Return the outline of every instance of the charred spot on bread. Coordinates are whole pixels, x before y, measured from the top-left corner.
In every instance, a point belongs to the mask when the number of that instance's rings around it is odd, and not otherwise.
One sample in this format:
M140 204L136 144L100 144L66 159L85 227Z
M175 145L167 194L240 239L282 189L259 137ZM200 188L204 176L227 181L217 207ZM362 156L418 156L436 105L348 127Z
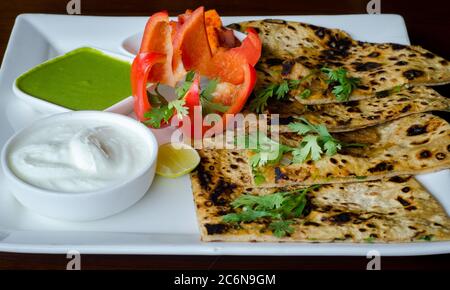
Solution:
M263 22L268 23L274 24L278 24L283 25L288 23L284 20L278 19L264 19Z
M439 152L435 155L437 160L444 160L446 158L446 154L442 153L443 152Z
M415 125L410 126L407 130L407 136L415 136L420 135L426 133L427 133L427 125L413 124Z
M427 52L423 54L422 54L425 58L432 59L436 56L432 53L428 52Z
M204 225L206 229L208 235L222 234L226 232L229 228L229 226L221 223L213 224L208 223Z
M265 63L270 66L282 65L284 61L285 60L278 58L276 58L272 57L274 58L269 58L264 60Z
M432 153L428 150L423 150L418 154L418 158L421 159L426 159L431 157L432 155Z
M365 71L369 71L377 69L381 67L382 66L380 63L372 62L358 63L358 62L354 64L354 69L359 72Z
M411 104L407 104L407 105L403 107L400 111L401 113L405 113L409 111L410 111L411 107L412 108Z
M274 168L275 180L275 182L279 182L277 181L284 179L282 180L287 180L288 178L288 176L283 173L280 168L280 166L279 168L278 166Z
M291 71L294 65L295 65L295 61L291 60L287 60L282 63L282 66L281 75L288 75Z
M231 192L237 187L234 183L227 182L220 178L211 194L210 195L210 199L214 205L219 206L221 206L226 205L227 201L230 197Z
M203 189L208 190L210 189L210 186L212 179L211 173L204 168L204 162L206 163L204 158L202 158L202 160L198 166L197 167L197 174L199 178L200 185Z
M424 75L424 72L420 70L414 69L410 69L408 70L403 72L403 76L409 80L413 80Z
M394 176L390 178L389 181L397 183L404 183L408 181L411 177L411 176L404 177L400 176Z
M384 161L382 161L375 166L368 169L369 172L372 173L387 171L391 171L395 168L394 167L391 163Z
M395 43L391 43L389 44L391 48L395 51L400 50L407 48L407 46L400 44Z

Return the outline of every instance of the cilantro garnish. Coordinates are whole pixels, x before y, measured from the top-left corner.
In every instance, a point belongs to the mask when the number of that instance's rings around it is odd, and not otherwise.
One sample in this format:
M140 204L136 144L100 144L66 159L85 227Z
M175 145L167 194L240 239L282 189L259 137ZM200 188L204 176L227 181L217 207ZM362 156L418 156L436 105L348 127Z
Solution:
M279 238L287 235L287 234L291 235L294 231L294 227L293 229L290 225L294 222L292 221L285 221L279 220L281 221L275 221L269 224L269 229L271 229L272 230L274 235Z
M224 113L229 110L229 106L224 105L220 103L213 102L213 98L214 98L213 94L217 87L219 81L216 79L214 79L209 81L205 88L201 93L200 95L200 99L202 106L202 113L206 115L211 113L218 112Z
M284 100L287 96L287 95L290 90L298 88L299 84L300 84L301 80L285 80L278 84L272 84L256 93L256 97L251 101L250 106L250 110L255 111L253 112L259 113L263 112L267 105L269 99L275 96L277 100Z
M195 76L195 72L193 71L188 71L185 77L185 80L183 84L175 89L175 92L179 99L184 97L191 86L193 82Z
M265 176L259 171L257 169L253 168L252 172L253 174L253 178L256 185L261 185L265 180Z
M422 236L418 239L421 240L428 241L428 242L432 241L433 237L433 235L425 235L423 236Z
M250 161L253 168L264 166L268 164L274 164L278 163L286 152L292 151L293 148L279 143L266 136L266 135L260 132L255 133L251 133L246 136L245 143L245 147L251 150L255 154L251 156Z
M282 237L293 233L295 229L290 226L294 223L293 219L301 217L306 206L307 202L306 194L311 190L319 186L311 186L313 187L286 192L279 192L271 194L259 196L248 194L242 195L233 201L231 205L236 212L227 214L222 217L223 221L229 223L252 222L262 218L272 220L268 226L275 236Z
M356 88L359 83L360 79L347 76L347 72L344 68L332 69L324 67L320 70L328 76L327 84L332 85L332 92L336 97L337 100L341 102L348 101L350 95L352 91Z
M213 102L213 98L214 98L213 94L217 87L219 81L217 79L213 79L208 82L205 88L201 91L200 96L200 100L202 107L202 113L206 115L207 114L217 112L225 113L228 110L229 106L224 105L220 103ZM185 81L182 85L176 88L176 93L179 98L183 98L191 86L194 80L195 72L189 71L186 76Z
M311 95L311 91L310 89L306 89L302 91L303 92L299 94L299 97L302 99L306 99Z
M185 100L180 98L174 100L169 102L160 94L159 89L159 84L157 84L155 88L155 93L148 93L149 102L152 106L151 110L145 113L144 117L148 119L144 123L154 128L160 128L162 122L167 123L176 111L177 112L177 116L181 119L183 116L188 114L188 108L185 107Z
M292 154L294 163L302 163L309 158L315 161L319 160L324 152L329 156L335 155L342 147L342 143L333 137L328 131L325 125L322 124L318 125L313 125L304 118L299 118L300 122L289 123L288 127L290 130L300 135L304 136L297 148L293 149Z
M184 97L192 85L195 75L195 71L188 71L185 77L185 80L182 85L177 87L175 91L178 99L168 102L158 91L159 84L156 85L154 94L150 93L148 94L149 100L153 108L143 116L148 119L144 123L155 128L160 128L162 122L168 122L175 112L180 120L184 116L188 115L188 109L185 105ZM222 104L213 102L213 94L216 89L219 80L210 80L200 95L200 99L204 113L206 114L214 112L221 112L223 113L227 111L229 107Z
M172 109L168 109L168 105L165 105L161 107L152 107L152 109L144 114L144 117L148 119L149 120L144 121L145 124L150 126L154 128L160 128L162 122L168 122L169 120L173 115L173 111Z
M152 106L151 110L145 113L144 117L148 119L144 123L153 127L154 128L160 128L162 122L166 122L167 123L176 111L178 117L180 120L184 116L188 115L188 109L185 105L185 101L183 98L191 86L195 75L194 71L189 71L185 77L185 81L182 86L176 88L175 92L178 98L169 102L160 94L158 90L159 84L156 85L155 90L155 94L149 94L149 100Z
M372 236L370 236L364 239L364 241L368 243L374 243L376 239Z

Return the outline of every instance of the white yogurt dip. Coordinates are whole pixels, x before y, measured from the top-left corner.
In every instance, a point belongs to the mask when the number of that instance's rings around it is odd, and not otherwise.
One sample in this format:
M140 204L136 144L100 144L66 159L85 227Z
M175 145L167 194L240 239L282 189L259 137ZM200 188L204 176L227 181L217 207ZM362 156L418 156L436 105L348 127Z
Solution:
M99 190L118 184L136 175L148 165L149 151L148 145L144 139L134 131L106 121L95 121L75 120L52 125L43 126L19 138L10 148L7 158L9 166L15 175L27 183L47 190L71 193L76 193Z

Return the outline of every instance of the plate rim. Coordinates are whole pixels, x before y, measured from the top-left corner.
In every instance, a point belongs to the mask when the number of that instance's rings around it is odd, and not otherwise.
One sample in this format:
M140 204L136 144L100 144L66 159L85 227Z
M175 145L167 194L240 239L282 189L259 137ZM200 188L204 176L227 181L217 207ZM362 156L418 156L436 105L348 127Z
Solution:
M106 244L91 244L87 243L73 244L57 244L49 242L40 243L12 242L15 235L30 235L48 232L52 231L31 231L4 229L0 227L0 251L22 253L67 253L67 249L78 249L81 253L104 254L142 254L147 255L151 254L172 255L236 255L251 256L255 255L284 256L365 256L370 249L379 250L383 256L415 256L450 253L450 241L434 242L401 243L383 244L375 243L371 244L363 243L323 243L319 244L309 243L283 243L282 247L280 243L256 243L261 247L248 247L249 243L233 243L201 242L199 234L177 234L191 239L195 238L193 243L188 241L183 249L180 245L160 243L136 244L131 243L125 244L116 243ZM145 16L78 16L59 14L25 13L17 16L4 54L0 69L0 79L4 72L4 63L10 53L11 43L17 33L17 23L36 16L40 17L89 18L95 19L102 18L149 18ZM375 17L379 16L396 18L401 22L408 44L409 40L407 28L403 17L398 14L383 14L379 15L357 14L343 14L339 15L291 15L223 16L227 18L241 17L252 18L277 17L328 17L332 18L339 17ZM108 232L97 231L93 232L69 231L78 235L84 233L91 234L107 235ZM115 234L126 236L134 234L125 232L111 232ZM65 231L53 231L52 235L59 234L64 237ZM138 233L139 235L151 237L157 235L150 233ZM271 248L273 249L268 253L264 252ZM425 243L430 246L424 247Z

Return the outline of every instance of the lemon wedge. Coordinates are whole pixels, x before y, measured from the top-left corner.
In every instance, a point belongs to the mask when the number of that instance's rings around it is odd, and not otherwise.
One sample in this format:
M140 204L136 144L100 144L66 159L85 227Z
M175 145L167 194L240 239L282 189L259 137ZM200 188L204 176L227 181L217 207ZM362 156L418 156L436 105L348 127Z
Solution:
M200 157L196 150L190 146L182 143L168 143L160 146L158 154L156 172L159 175L170 178L175 178L186 174L192 171L198 165L200 161Z

